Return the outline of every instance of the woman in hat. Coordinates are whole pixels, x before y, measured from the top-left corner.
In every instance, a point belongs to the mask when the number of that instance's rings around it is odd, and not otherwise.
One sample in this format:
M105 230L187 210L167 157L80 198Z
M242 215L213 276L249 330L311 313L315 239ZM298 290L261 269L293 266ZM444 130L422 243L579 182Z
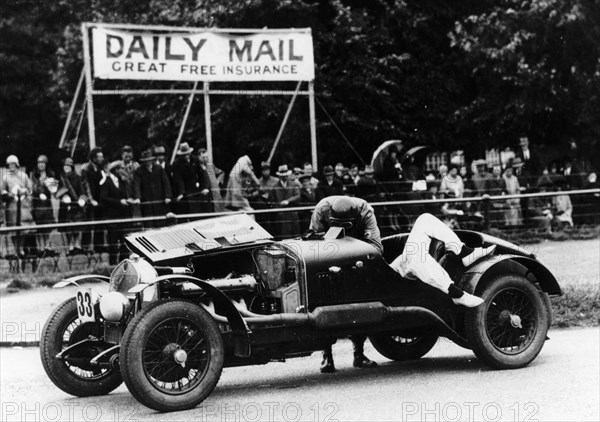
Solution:
M40 155L37 159L36 168L31 172L32 192L33 218L36 224L50 224L55 222L53 209L51 199L52 192L50 190L50 186L56 186L53 184L54 174L48 167L48 159L46 155ZM54 253L49 246L49 230L38 230L37 243L38 252L47 256Z
M87 202L87 198L84 193L84 187L82 178L75 172L73 159L69 157L64 159L62 169L59 178L59 188L54 196L60 201L58 217L59 223L68 223L82 221L84 214L84 208ZM82 234L79 229L66 228L68 229L61 229L69 254L81 253L81 240Z
M506 200L507 207L504 213L505 217L505 224L511 226L522 225L522 218L520 200L519 198L514 198ZM511 163L504 171L503 177L506 187L506 193L509 195L516 195L520 194L520 187L518 179L514 174L514 170Z
M553 211L554 218L552 223L555 227L560 230L566 225L573 227L574 223L572 217L573 206L570 198L568 194L554 196L552 199ZM555 179L554 183L557 191L562 191L568 184L567 178L560 176Z
M464 191L464 185L463 181L461 177L458 173L459 169L459 166L455 164L451 164L449 168L448 174L442 179L439 190L445 193L452 192L456 198L462 198Z
M20 166L18 158L14 155L9 155L6 160L7 169L2 178L0 190L2 199L6 206L6 226L21 226L34 225L31 202L32 184L30 179L25 173L20 170ZM19 235L11 236L14 252L17 256L25 257L25 247L28 239L23 232Z

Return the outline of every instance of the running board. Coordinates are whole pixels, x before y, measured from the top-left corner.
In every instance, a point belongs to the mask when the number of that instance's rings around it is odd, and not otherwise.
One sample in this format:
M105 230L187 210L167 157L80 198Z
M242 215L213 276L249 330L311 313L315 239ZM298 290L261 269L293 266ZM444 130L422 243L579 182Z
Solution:
M413 306L408 306L406 307L387 307L391 315L396 316L409 315L413 316L417 315L432 322L439 330L440 334L462 347L468 349L472 349L467 340L459 334L434 312L426 308Z

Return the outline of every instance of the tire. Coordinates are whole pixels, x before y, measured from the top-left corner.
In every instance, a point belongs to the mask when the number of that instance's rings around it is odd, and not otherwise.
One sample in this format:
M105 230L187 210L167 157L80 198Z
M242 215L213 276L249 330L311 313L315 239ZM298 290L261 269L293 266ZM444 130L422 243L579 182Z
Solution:
M541 292L542 299L543 301L547 311L548 327L552 327L553 316L552 305L551 301L547 292Z
M167 300L154 303L133 318L125 331L120 351L120 364L123 378L131 393L141 404L158 411L177 411L193 408L203 401L214 389L221 375L224 363L224 347L221 333L216 323L209 313L194 303L178 300ZM176 356L183 350L187 355ZM178 358L185 363L177 363Z
M46 323L42 331L40 345L40 353L43 366L48 376L57 387L69 394L80 397L105 395L117 388L123 382L120 373L115 369L103 369L91 367L77 367L55 358L57 354L69 345L73 344L86 338L88 334L96 334L102 328L95 323L82 323L78 318L75 298L71 298L59 305ZM99 345L82 350L83 356L91 359L102 351L103 347Z
M542 298L541 293L531 282L521 275L509 274L495 278L477 288L476 294L483 298L485 302L476 308L467 310L465 321L467 337L476 356L492 368L501 369L514 369L524 367L534 360L543 347L549 325L548 316L548 310Z
M410 336L386 334L387 335L379 335L370 337L370 340L375 349L382 355L390 360L399 361L415 360L420 358L430 351L436 343L439 336L436 334L428 334L421 336Z

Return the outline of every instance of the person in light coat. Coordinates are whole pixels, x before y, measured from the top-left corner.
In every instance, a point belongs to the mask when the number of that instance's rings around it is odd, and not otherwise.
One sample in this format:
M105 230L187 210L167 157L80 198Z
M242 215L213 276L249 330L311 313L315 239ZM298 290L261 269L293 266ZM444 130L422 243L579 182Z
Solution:
M244 155L238 159L236 163L233 167L229 175L225 200L226 208L235 211L254 211L250 204L248 198L249 193L258 190L260 182L254 173L252 163L248 156Z
M9 155L6 160L7 169L2 178L0 189L2 200L5 204L6 226L24 226L35 225L32 213L32 203L31 199L32 189L32 183L27 174L20 170L20 164L18 158L14 155ZM21 232L20 234L11 236L12 245L16 256L23 257L27 254L25 248L28 241L29 232Z

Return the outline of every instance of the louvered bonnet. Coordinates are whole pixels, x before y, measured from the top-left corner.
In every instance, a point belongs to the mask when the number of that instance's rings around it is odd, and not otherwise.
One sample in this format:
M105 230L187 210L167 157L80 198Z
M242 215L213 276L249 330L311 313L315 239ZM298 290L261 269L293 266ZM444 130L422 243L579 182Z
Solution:
M250 243L263 241L272 239L272 236L253 219L245 214L235 214L235 215L213 218L180 224L164 228L148 230L127 235L125 239L131 248L154 263L161 263L168 260L205 253L214 249L233 248Z

